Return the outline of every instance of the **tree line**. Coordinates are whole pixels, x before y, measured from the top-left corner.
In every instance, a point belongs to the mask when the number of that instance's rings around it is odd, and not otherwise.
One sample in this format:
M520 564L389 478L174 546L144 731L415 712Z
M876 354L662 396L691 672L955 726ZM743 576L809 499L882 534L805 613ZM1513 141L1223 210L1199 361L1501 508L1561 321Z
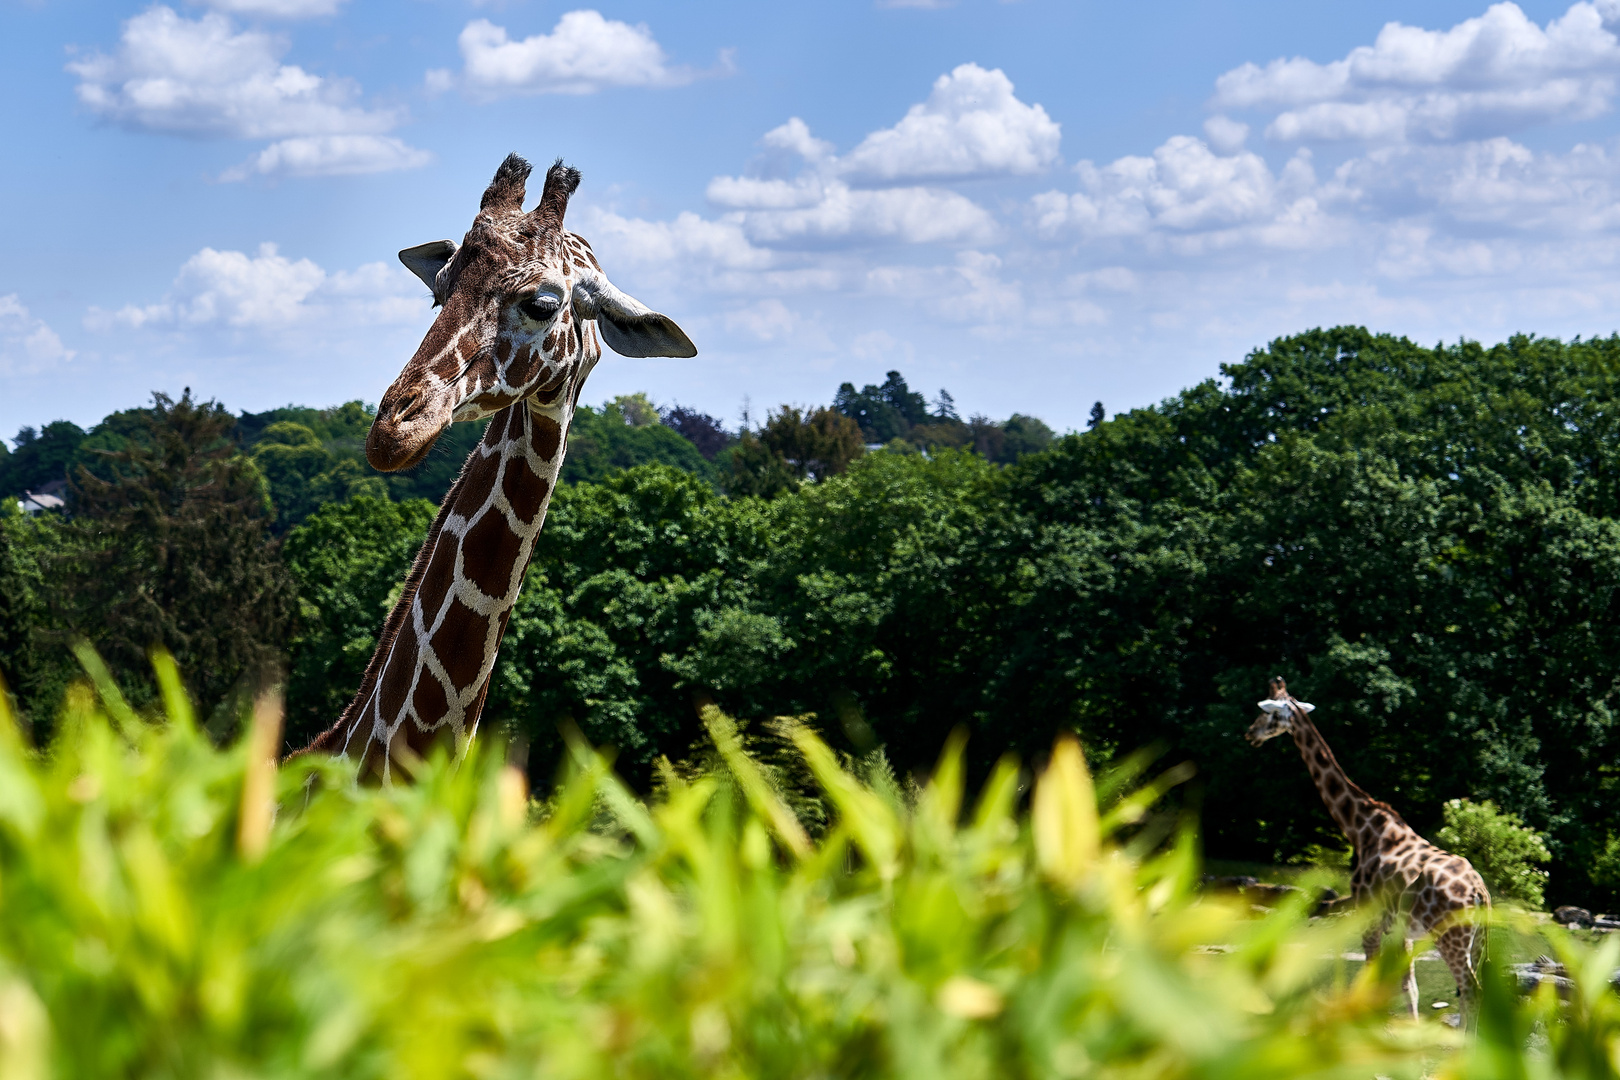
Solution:
M881 746L900 770L927 768L952 727L968 729L970 765L981 774L1006 749L1035 759L1061 729L1078 731L1097 760L1151 746L1200 770L1187 796L1211 855L1278 861L1336 837L1304 770L1287 747L1251 748L1240 738L1270 675L1319 705L1315 718L1352 777L1432 836L1448 799L1489 800L1548 835L1548 900L1609 907L1620 894L1620 801L1615 800L1620 626L1620 338L1425 346L1351 327L1282 338L1161 404L1121 414L998 463L1020 425L1003 422L1001 451L981 446L947 401L894 403L875 385L820 408L785 409L709 450L660 420L637 427L618 403L617 428L668 430L716 473L657 462L609 470L559 490L508 629L485 719L527 745L537 781L555 769L563 721L618 749L618 768L646 783L660 754L681 758L701 734L693 703L711 697L734 716L816 713L818 728L848 750ZM276 542L275 561L293 581L287 690L294 739L326 725L354 690L391 597L433 515L431 503L358 492L320 506ZM26 577L49 525L6 519L0 573ZM970 436L953 443L922 429L945 427ZM752 490L735 477L772 479Z
M580 406L571 427L564 482L597 481L619 470L649 463L667 464L698 476L726 494L771 496L795 488L800 482L840 473L870 446L883 445L910 450L971 446L994 462L1009 462L1050 444L1055 434L1042 421L1016 414L1002 422L975 415L968 423L957 418L950 394L942 389L935 411L893 370L882 385L867 385L860 394L844 383L831 407L780 406L755 430L746 417L738 431L730 431L715 417L678 404L660 408L643 393L621 395L598 408ZM322 506L360 496L440 501L483 432L484 423L454 425L441 436L424 462L406 473L378 474L364 460L364 442L375 413L375 406L355 400L329 409L290 406L237 416L214 435L240 450L260 476L270 508L270 528L281 536ZM164 403L113 413L88 432L65 420L20 429L10 449L0 440L0 497L44 491L72 496L80 469L98 477L131 440L151 442L151 422L166 415Z

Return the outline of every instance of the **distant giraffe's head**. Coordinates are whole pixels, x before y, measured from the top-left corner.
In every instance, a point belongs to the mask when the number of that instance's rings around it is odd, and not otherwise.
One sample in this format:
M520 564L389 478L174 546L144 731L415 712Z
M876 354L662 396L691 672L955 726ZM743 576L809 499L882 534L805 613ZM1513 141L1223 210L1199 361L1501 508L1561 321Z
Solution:
M1245 734L1245 738L1254 746L1260 746L1266 741L1292 730L1296 708L1301 715L1314 711L1314 705L1298 701L1288 694L1285 682L1281 677L1274 677L1270 684L1271 697L1258 703L1261 712Z
M526 398L547 406L575 394L602 354L593 326L614 350L626 356L695 356L696 349L678 325L618 290L605 276L588 244L562 226L568 200L579 184L579 173L558 161L548 170L539 204L526 214L522 208L530 165L515 154L507 156L483 195L478 214L460 245L445 239L400 251L400 260L430 288L440 312L417 351L383 396L365 448L369 462L382 472L412 467L426 455L438 435L454 420L478 420Z

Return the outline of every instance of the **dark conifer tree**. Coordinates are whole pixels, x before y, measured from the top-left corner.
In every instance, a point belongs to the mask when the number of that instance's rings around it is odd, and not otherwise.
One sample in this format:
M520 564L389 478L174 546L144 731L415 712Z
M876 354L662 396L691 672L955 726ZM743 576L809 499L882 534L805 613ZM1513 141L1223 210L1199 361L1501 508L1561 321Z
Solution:
M139 699L151 692L146 679L149 649L161 645L174 654L204 712L257 688L278 667L297 612L295 587L268 532L271 514L266 486L257 469L230 438L236 419L218 402L194 402L188 389L179 401L157 392L145 426L121 451L103 452L98 474L81 467L74 479L74 515L57 562L55 598L59 633L86 636Z

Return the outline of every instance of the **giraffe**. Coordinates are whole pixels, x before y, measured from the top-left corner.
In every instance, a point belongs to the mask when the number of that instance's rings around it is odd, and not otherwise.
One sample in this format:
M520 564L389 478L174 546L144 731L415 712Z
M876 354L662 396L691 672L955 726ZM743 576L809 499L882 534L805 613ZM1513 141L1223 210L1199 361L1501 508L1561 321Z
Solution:
M1486 885L1467 859L1439 849L1412 830L1389 804L1374 799L1348 778L1308 715L1315 706L1293 698L1280 676L1270 682L1270 698L1258 703L1262 711L1244 736L1255 747L1285 732L1291 733L1329 813L1354 848L1353 901L1359 906L1372 902L1379 911L1379 920L1364 933L1363 950L1369 961L1392 926L1398 910L1408 909L1404 943L1410 954L1414 939L1433 933L1436 947L1457 982L1461 1013L1468 1013L1479 984L1478 962L1483 943L1481 927L1466 911L1491 905ZM1415 964L1409 963L1405 984L1413 1019L1419 1016Z
M570 423L585 380L602 355L596 333L619 354L636 357L696 355L696 348L678 326L609 283L588 243L562 226L568 200L579 184L580 173L558 161L546 172L542 195L532 211L522 210L530 164L513 153L501 163L461 244L442 240L402 250L399 259L428 286L439 312L416 352L382 398L366 443L366 459L381 472L408 469L421 461L450 422L490 418L488 428L446 496L383 628L357 694L335 725L315 738L305 750L345 755L357 762L358 774L391 782L393 764L444 738L460 749L476 732L500 642L562 466Z

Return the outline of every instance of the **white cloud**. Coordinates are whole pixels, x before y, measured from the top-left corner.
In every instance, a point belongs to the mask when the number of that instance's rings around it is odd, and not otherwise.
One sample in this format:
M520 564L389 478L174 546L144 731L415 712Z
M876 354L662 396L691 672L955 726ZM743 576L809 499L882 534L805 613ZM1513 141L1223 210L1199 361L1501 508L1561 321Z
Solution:
M535 93L589 94L611 87L664 87L685 84L698 76L691 69L671 67L663 50L645 24L634 25L606 18L593 9L566 12L549 34L537 34L513 42L505 29L481 18L466 24L459 37L466 86L486 94ZM446 89L452 80L444 71L429 74L430 89Z
M609 212L598 212L593 218L590 228L594 244L609 246L616 256L641 265L677 265L694 262L729 270L763 270L774 264L771 252L753 246L736 220L710 221L690 212L684 212L671 222L655 222L625 217Z
M1039 172L1057 160L1061 129L1039 104L1027 105L1015 98L1013 82L999 69L987 70L967 62L937 79L927 101L911 107L898 125L870 133L841 163L842 171L858 180L891 182L924 179L945 179L1001 174L1023 175Z
M1141 276L1127 267L1117 266L1109 266L1070 275L1066 283L1075 290L1089 292L1129 293L1138 291L1141 287Z
M1003 258L991 253L969 250L958 253L955 268L966 292L959 298L938 298L935 302L937 309L948 318L985 323L996 323L1018 317L1023 312L1024 302L1017 275L1006 272Z
M1278 175L1254 152L1217 155L1202 140L1189 136L1173 136L1148 157L1127 156L1100 168L1087 160L1076 167L1080 190L1069 195L1055 190L1036 196L1031 202L1038 231L1051 237L1073 230L1090 237L1128 237L1156 233L1180 236L1234 234L1263 243L1285 246L1304 242L1317 215L1314 173L1307 152L1299 152Z
M1243 148L1250 129L1248 125L1231 119L1223 115L1215 115L1206 119L1203 126L1207 140L1212 147L1222 153L1232 154Z
M1485 13L1444 30L1428 30L1392 22L1384 26L1373 45L1355 48L1343 59L1324 64L1298 57L1259 66L1250 62L1219 77L1212 103L1215 108L1280 110L1266 130L1272 138L1401 142L1485 138L1541 123L1585 120L1610 110L1620 79L1620 40L1604 25L1605 15L1592 3L1578 2L1543 28L1530 21L1515 3L1495 3Z
M335 14L345 0L203 0L209 7L231 14L289 19L321 17Z
M237 31L225 16L212 12L192 21L161 4L125 22L117 51L69 63L68 69L81 78L77 90L80 101L97 115L132 129L207 137L282 140L225 176L237 179L254 172L307 176L379 171L420 165L426 156L396 139L383 136L404 118L398 111L373 109L357 104L358 88L346 80L325 78L280 61L288 46L281 38L256 30Z
M80 79L78 98L99 115L137 129L234 138L276 138L297 135L386 131L395 124L396 116L353 106L353 86L316 76L297 66L278 63L286 43L261 31L236 32L226 17L211 13L191 21L160 5L127 21L117 53L99 54L67 65Z
M230 181L246 179L250 175L285 175L297 177L362 174L420 167L432 162L433 154L411 147L398 138L378 135L325 135L291 138L275 142L246 162L225 172L220 179Z
M89 329L106 332L115 330L216 328L230 330L279 331L323 321L348 324L404 323L419 317L427 305L421 285L403 269L381 263L368 264L353 271L331 274L307 258L292 260L280 254L274 243L263 243L255 254L204 248L184 262L164 300L148 305L128 305L114 312L92 307L84 320Z
M33 373L72 359L76 352L65 347L57 333L42 320L32 315L16 293L0 296L0 374L17 375Z
M911 347L907 344L899 341L886 330L878 329L859 334L850 341L850 352L861 359L891 361L897 356L909 358L912 353Z
M792 180L721 176L713 178L707 188L707 196L712 203L731 209L754 210L780 210L801 209L815 206L825 198L827 185L818 175L807 173Z
M1341 166L1323 195L1352 203L1365 215L1389 219L1430 213L1459 231L1474 231L1485 223L1504 234L1584 237L1620 228L1620 148L1580 143L1567 153L1536 153L1504 137L1454 146L1378 148Z
M745 333L757 340L765 342L777 340L791 335L800 328L801 318L779 299L767 298L748 306L730 311L725 316L724 323L728 329Z
M789 245L835 241L897 240L908 243L965 242L988 239L995 233L995 222L989 213L962 195L944 189L912 187L860 190L835 180L822 185L815 203L778 209L742 210L733 215L751 241L761 244Z
M708 200L729 212L723 219L736 224L751 243L768 246L845 246L883 241L910 243L978 243L992 238L997 230L993 215L965 196L940 186L852 186L844 176L859 176L861 169L835 154L832 144L814 137L802 119L795 117L764 135L767 158L758 163L762 171L779 173L791 170L793 157L798 159L798 175L716 176L707 187Z

